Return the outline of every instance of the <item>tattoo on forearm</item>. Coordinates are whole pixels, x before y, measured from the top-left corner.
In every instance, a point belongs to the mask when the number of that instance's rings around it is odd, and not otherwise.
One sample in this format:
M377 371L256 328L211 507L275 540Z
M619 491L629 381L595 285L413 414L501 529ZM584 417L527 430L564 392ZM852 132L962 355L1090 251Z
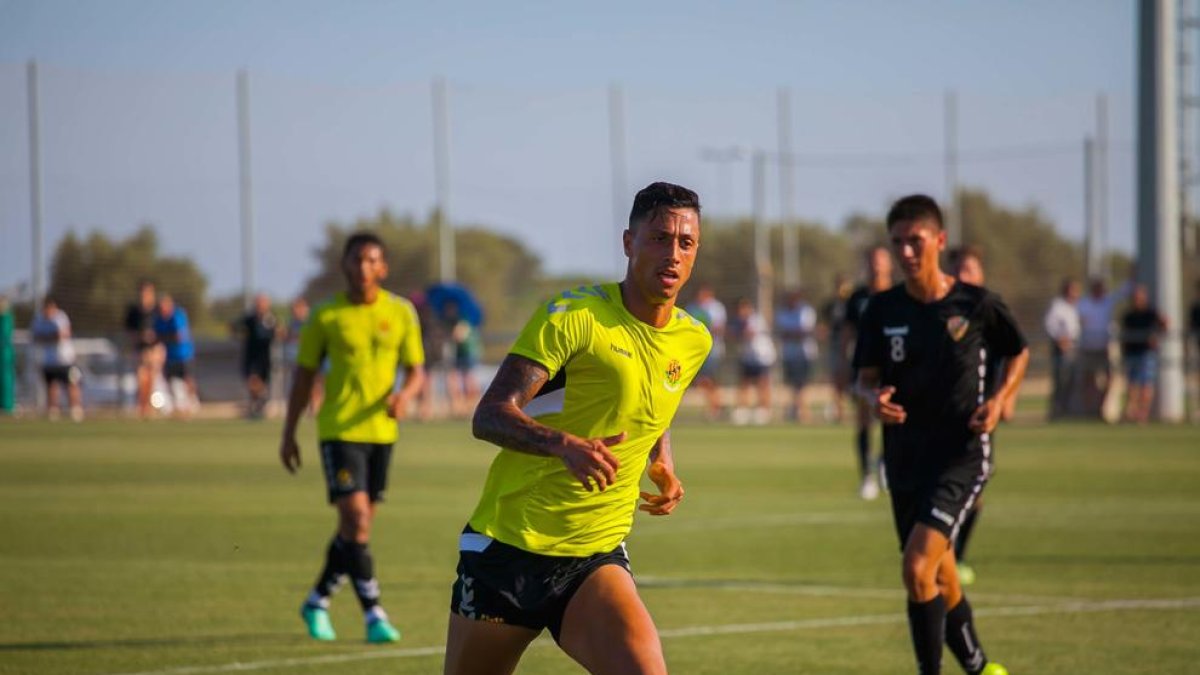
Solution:
M550 377L544 366L523 357L508 355L500 367L499 371L478 405L473 420L473 432L475 437L511 450L544 456L552 456L551 448L562 444L566 434L538 423L523 412L524 406L535 397Z

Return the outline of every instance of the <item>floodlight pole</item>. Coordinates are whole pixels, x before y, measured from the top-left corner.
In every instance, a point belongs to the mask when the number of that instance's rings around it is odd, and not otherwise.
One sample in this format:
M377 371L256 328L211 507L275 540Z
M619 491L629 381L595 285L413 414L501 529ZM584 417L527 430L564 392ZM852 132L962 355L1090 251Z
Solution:
M435 225L437 232L439 260L439 280L443 282L453 282L456 277L456 257L454 233L450 218L449 138L448 108L445 79L439 77L434 80L432 86L433 128L436 210L437 219Z
M791 96L790 90L782 87L777 94L779 173L779 188L782 255L782 280L785 287L793 290L800 285L800 272L798 239L794 217L794 206L795 196L793 167Z
M36 61L30 60L27 65L28 127L30 172L31 232L31 256L32 260L31 281L32 302L35 307L40 303L44 292L43 247L43 207L40 126L40 103L38 69Z
M627 189L626 137L624 115L624 100L622 88L616 83L609 86L608 98L610 157L613 221L613 225L617 232L617 241L622 241L623 232L626 227L628 197L625 193ZM624 270L623 249L618 249L614 254L614 268L619 276Z
M962 245L962 231L961 212L958 195L958 104L956 91L952 89L945 92L944 103L944 148L945 194L944 215L949 247Z
M250 92L248 73L244 70L239 70L237 74L236 96L237 102L239 183L242 260L242 283L243 307L247 309L252 305L255 288L254 222L251 163Z
M1096 143L1090 135L1084 138L1083 149L1084 217L1084 274L1087 279L1100 275L1100 240L1096 205L1097 201L1096 186L1097 181L1096 160Z
M1096 139L1094 149L1094 172L1096 196L1095 200L1096 216L1096 245L1097 265L1093 274L1107 277L1109 273L1109 172L1108 151L1109 145L1108 100L1107 94L1099 93L1096 97Z
M764 151L756 149L751 156L752 190L752 217L754 233L754 255L756 278L756 301L758 311L769 327L773 322L771 270L769 232L765 217L766 200L765 189L765 180L767 157Z
M1139 0L1138 87L1138 278L1149 287L1153 303L1167 321L1168 329L1160 341L1161 364L1156 402L1159 419L1179 423L1184 417L1183 328L1179 241L1179 208L1176 113L1177 109L1175 0Z

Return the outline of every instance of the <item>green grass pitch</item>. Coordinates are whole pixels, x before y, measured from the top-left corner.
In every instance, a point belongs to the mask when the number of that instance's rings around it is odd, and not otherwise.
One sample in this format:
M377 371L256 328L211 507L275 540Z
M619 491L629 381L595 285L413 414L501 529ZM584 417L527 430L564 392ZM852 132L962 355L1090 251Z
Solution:
M439 673L458 533L474 503L493 449L470 438L466 423L405 425L395 454L388 502L381 508L372 543L386 606L405 636L397 646L368 647L354 597L347 588L334 600L335 644L307 641L296 610L316 574L334 519L324 499L311 425L302 429L304 470L292 478L276 462L278 424L245 422L139 423L114 421L81 424L25 422L0 423L0 673L149 673L175 675L228 672L291 673ZM857 498L849 428L777 426L753 429L682 424L674 433L677 463L688 496L674 516L656 519L639 515L628 545L642 594L659 626L671 671L680 674L789 673L889 675L913 671L900 584L899 559L886 498L866 504ZM1194 673L1200 656L1200 430L1196 427L1122 427L1065 425L1005 427L998 438L999 472L984 495L986 506L969 556L980 578L969 590L987 652L1015 673ZM581 671L551 645L539 644L528 651L519 672L548 675ZM960 672L947 652L945 673Z

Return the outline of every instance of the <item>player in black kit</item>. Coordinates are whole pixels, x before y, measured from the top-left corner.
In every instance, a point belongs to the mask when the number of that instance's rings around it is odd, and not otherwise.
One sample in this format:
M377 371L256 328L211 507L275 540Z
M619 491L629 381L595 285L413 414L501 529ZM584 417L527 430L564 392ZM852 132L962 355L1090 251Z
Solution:
M858 393L884 425L884 457L895 522L903 552L903 578L908 594L908 615L912 639L921 675L939 674L943 644L947 645L967 673L1001 675L1008 673L1001 665L988 662L976 634L971 609L959 583L952 544L963 518L980 494L990 474L990 434L1001 417L1003 404L1021 382L1029 359L1025 340L1001 298L983 288L961 283L940 269L938 259L947 241L941 212L934 199L917 194L897 201L888 213L887 225L893 253L899 260L905 283L872 297L860 326L854 364L858 370ZM1007 358L1007 367L994 392L986 392L987 364L991 355Z
M856 288L847 299L840 333L842 354L849 353L851 345L856 342L861 320L871 297L875 294L890 289L894 285L893 274L893 264L888 249L882 246L874 246L866 251L865 258L867 276L866 283ZM875 473L876 469L871 460L870 442L872 421L870 408L856 397L856 411L855 446L860 478L860 497L866 500L873 500L879 495L879 485ZM857 378L852 368L851 386Z

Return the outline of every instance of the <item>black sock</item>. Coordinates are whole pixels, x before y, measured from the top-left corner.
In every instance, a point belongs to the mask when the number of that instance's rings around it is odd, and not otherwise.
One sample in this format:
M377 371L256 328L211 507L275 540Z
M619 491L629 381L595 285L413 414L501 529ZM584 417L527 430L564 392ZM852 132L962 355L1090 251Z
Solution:
M988 662L975 630L971 608L965 595L957 605L946 613L945 634L945 643L964 670L970 675L976 675L986 666Z
M978 505L967 512L954 541L955 556L957 561L961 562L964 561L966 548L970 537L981 509Z
M357 597L364 612L368 611L379 604L380 591L378 583L374 576L373 560L366 543L344 543L347 552L348 572L352 580Z
M336 535L331 541L327 549L325 565L314 587L314 592L323 599L332 595L340 584L341 578L349 572L346 556L345 544Z
M921 675L939 675L946 622L946 611L943 597L939 595L933 599L922 603L908 602L907 609L910 627L910 632Z
M860 476L865 479L870 474L869 457L870 452L869 435L869 429L858 429L856 436L856 447L860 471Z

